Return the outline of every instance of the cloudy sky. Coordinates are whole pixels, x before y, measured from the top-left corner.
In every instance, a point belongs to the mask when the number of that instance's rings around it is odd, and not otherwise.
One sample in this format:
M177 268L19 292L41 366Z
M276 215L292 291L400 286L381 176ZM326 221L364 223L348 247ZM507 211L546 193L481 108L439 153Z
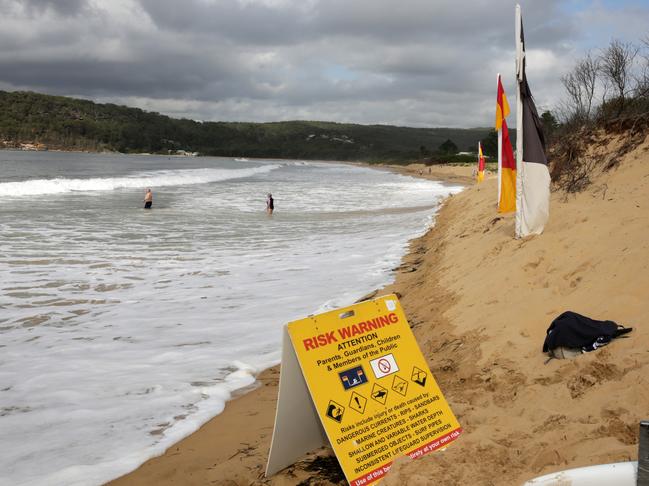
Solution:
M509 98L513 101L514 43L514 0L195 0L0 0L0 89L34 91L129 105L178 117L200 120L247 121L314 120L427 127L442 126L460 127L491 126L494 117L496 73L501 71ZM522 0L528 59L528 78L540 109L555 107L563 95L559 79L586 50L605 47L612 37L635 42L649 34L649 0Z

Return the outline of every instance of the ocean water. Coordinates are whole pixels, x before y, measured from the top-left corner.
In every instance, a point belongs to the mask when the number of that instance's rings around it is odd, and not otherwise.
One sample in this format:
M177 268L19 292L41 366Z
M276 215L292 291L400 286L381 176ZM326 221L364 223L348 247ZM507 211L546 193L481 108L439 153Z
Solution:
M234 391L253 384L255 373L279 362L282 324L312 313L348 304L390 281L409 241L428 227L441 200L462 188L343 164L268 160L237 161L233 159L0 151L0 485L97 485L132 470L147 459L158 454L220 412ZM154 189L153 210L142 210L144 189ZM266 193L273 192L276 210L271 217L264 212Z

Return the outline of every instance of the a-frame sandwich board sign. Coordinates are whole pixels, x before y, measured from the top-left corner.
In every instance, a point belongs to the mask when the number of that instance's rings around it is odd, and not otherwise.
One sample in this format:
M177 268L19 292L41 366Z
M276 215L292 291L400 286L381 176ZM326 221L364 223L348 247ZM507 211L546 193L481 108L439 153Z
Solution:
M284 328L282 363L276 419L266 472L269 476L293 463L306 453L329 442L349 483L354 486L369 484L379 480L388 472L394 459L405 454L415 458L447 446L461 434L462 430L441 392L415 339L396 295L389 295L288 323Z
M317 413L315 409L288 333L286 325L283 330L281 367L277 407L274 428L265 476L270 476L294 463L298 459L308 452L328 444L326 436Z

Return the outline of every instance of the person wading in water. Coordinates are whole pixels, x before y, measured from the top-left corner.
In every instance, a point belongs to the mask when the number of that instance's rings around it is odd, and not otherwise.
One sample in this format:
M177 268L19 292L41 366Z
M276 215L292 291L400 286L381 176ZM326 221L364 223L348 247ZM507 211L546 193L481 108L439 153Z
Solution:
M268 213L268 214L272 214L274 210L274 200L272 196L273 195L269 193L267 196L267 205L266 209Z
M149 210L152 206L152 202L153 198L151 189L149 187L146 191L144 199L144 208Z

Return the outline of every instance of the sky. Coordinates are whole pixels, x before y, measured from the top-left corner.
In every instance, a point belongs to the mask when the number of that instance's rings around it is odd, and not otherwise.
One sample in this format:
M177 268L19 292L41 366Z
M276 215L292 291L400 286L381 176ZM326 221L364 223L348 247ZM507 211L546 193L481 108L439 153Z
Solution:
M176 117L210 121L253 121L313 120L422 127L472 127L493 125L497 72L501 73L510 104L514 107L514 0L247 0L0 0L0 90L26 90L127 105ZM604 48L613 38L635 42L649 35L649 0L522 0L521 5L526 39L528 80L540 111L557 107L564 95L560 79L586 51Z

